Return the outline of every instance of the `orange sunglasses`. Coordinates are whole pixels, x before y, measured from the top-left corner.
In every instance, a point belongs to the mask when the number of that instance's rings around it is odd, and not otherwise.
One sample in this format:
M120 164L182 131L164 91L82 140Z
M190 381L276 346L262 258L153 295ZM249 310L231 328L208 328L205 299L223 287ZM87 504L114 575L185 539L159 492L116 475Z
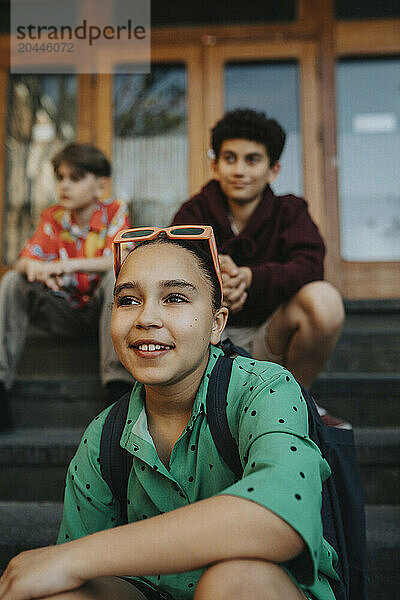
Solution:
M120 231L115 237L113 241L114 268L116 277L118 276L122 263L131 250L140 242L157 238L161 233L165 234L169 239L196 240L208 240L211 254L214 266L219 282L221 290L221 298L223 295L222 280L218 255L214 234L211 226L195 225L178 225L166 228L150 227L143 227ZM123 247L125 243L125 251L123 257Z

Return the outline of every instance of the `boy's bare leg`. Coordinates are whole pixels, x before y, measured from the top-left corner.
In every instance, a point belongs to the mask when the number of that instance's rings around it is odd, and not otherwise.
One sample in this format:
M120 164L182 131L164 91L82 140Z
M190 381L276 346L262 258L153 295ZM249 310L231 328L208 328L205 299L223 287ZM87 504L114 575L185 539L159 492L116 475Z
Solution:
M212 566L202 575L195 591L194 600L283 600L305 600L305 595L294 583L289 576L282 568L275 564L260 560L237 559L218 563Z
M89 582L80 588L70 591L54 595L41 600L146 600L144 595L131 584L124 580L114 577L97 578Z
M321 370L334 349L339 337L345 317L342 299L337 290L330 283L323 281L317 281L306 285L288 302L280 306L271 319L268 331L268 345L274 354L285 356L285 365L305 387L309 388L315 378Z

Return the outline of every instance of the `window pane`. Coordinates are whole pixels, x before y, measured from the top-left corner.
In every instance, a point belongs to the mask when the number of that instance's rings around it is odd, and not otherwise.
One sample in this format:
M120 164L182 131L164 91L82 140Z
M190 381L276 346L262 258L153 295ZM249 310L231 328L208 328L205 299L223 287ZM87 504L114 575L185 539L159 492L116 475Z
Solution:
M294 61L283 62L228 62L225 71L225 87L226 109L230 110L240 107L253 109L265 112L268 116L276 119L286 131L286 143L281 158L282 168L278 178L273 185L274 191L279 194L291 193L302 195L303 191L301 137L299 111L299 81L298 64Z
M114 76L114 106L113 177L114 195L128 203L133 225L167 225L178 208L188 196L187 172L188 168L186 97L186 68L182 65L153 65L151 74L119 74Z
M340 218L341 222L341 248L343 259L351 261L388 261L400 259L400 197L399 176L400 154L400 105L399 100L400 78L400 58L363 58L343 60L337 64L339 177Z
M395 18L400 17L400 4L398 0L375 0L352 0L350 3L349 0L335 0L335 16L341 20L369 19L390 18Z
M7 114L6 193L5 214L3 220L3 262L10 265L15 261L21 248L36 228L42 210L54 202L56 198L53 171L50 161L52 157L63 144L74 139L75 135L76 107L76 77L71 75L10 75Z

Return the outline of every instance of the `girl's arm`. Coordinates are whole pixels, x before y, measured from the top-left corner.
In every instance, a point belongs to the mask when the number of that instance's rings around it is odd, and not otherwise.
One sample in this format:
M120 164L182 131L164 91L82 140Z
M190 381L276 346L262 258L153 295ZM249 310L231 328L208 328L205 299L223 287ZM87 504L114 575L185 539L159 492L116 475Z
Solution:
M283 562L296 556L303 550L303 541L291 526L269 510L253 502L233 496L220 496L209 498L156 517L94 534L71 543L71 556L77 564L86 556L85 565L79 565L80 577L91 578L102 575L146 575L158 573L170 573L194 570L222 560L237 558L256 558L276 562ZM100 547L107 548L108 555L106 565L103 556L97 556Z
M88 580L102 576L142 576L159 573L174 573L197 569L219 561L237 558L251 558L279 562L287 561L300 554L305 545L299 534L281 518L264 507L245 499L227 495L209 498L170 512L145 520L96 533L62 545L23 553L12 560L0 581L0 599L23 600L34 597L41 597L78 587Z

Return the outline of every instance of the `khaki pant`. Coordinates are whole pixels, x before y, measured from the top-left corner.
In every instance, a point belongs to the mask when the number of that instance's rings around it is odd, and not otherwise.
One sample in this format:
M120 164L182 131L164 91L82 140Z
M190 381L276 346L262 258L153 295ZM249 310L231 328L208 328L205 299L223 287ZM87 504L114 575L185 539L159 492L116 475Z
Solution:
M242 327L236 326L227 326L224 331L222 337L223 339L227 337L236 345L242 347L250 353L252 357L258 360L263 360L276 363L283 365L285 364L285 356L274 354L270 348L268 341L268 332L270 323L275 313L273 313L262 325Z
M0 380L8 390L13 383L19 358L22 352L29 323L47 331L64 337L77 337L83 334L99 330L100 358L100 376L103 384L115 380L121 380L132 382L132 377L121 364L113 348L110 331L111 310L113 299L114 275L112 271L105 273L90 303L81 309L72 309L64 298L58 296L38 282L30 283L25 276L12 269L4 275L0 282Z

